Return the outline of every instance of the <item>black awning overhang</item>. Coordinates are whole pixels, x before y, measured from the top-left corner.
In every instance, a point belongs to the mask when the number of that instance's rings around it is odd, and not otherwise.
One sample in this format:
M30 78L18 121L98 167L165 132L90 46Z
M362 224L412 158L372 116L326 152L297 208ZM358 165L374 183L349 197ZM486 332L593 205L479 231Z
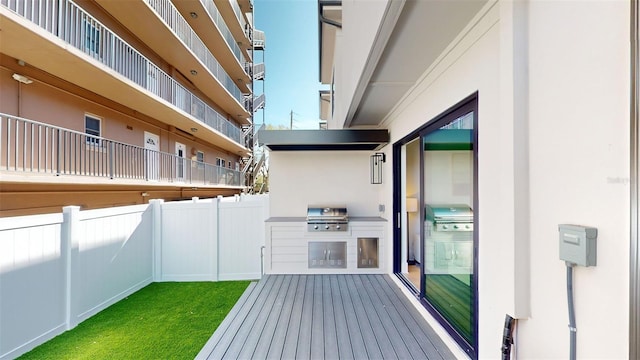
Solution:
M263 130L259 131L257 136L259 144L263 145L273 151L343 151L364 150L375 151L380 149L389 142L390 137L387 130L343 129L335 130Z

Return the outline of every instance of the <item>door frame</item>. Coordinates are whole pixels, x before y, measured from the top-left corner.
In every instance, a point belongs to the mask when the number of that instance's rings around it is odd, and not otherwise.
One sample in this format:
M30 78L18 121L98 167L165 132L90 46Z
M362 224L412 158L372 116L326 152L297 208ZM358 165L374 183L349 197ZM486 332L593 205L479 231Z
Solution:
M478 353L478 283L479 275L478 270L479 248L478 243L479 225L478 166L478 117L478 111L479 97L478 92L475 92L419 127L393 144L393 209L394 213L393 220L393 271L398 277L417 298L426 309L445 329L449 334L465 351L473 359L477 359ZM423 137L439 128L449 121L470 111L474 111L473 130L473 219L474 224L473 243L473 273L471 277L473 300L472 308L474 313L473 319L474 339L475 347L468 343L446 320L442 315L425 300L425 278L421 275L420 288L417 292L409 280L401 274L402 262L402 234L405 230L402 225L402 183L403 179L401 159L402 147L417 138L423 139ZM420 168L419 211L419 219L425 219L424 198L424 151L420 151ZM424 258L425 240L424 226L420 226L420 252ZM420 265L421 273L424 273L424 260Z
M176 141L175 144L176 166L176 181L184 182L186 177L186 145L182 143ZM182 150L182 156L180 156L180 150ZM180 169L182 169L182 174L180 174Z
M640 357L640 242L639 238L640 232L640 133L640 103L638 99L640 95L640 20L640 5L638 0L631 0L630 5L630 60L631 64L630 95L630 215L630 260L629 301L629 359L636 359Z

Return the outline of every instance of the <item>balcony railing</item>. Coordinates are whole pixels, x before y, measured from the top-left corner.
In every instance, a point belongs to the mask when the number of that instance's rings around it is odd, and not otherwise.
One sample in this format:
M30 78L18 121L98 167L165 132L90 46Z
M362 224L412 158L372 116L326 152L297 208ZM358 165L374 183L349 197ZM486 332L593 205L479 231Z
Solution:
M170 0L144 0L160 17L174 33L196 56L236 99L240 102L242 101L242 93L231 77L225 71L213 54L209 50L201 39L200 39ZM243 65L244 59L238 46L219 13L212 0L206 2L202 2L211 17L218 27L237 60Z
M253 110L254 112L264 107L265 105L265 94L261 94L253 99Z
M229 0L230 3L238 21L242 27L245 31L245 34L250 41L251 39L251 31L250 27L251 25L247 23L243 15L237 0Z
M263 63L253 64L253 79L256 80L264 80L265 72L265 64Z
M264 32L260 30L254 29L253 32L253 43L254 49L259 50L264 50L265 46L265 34Z
M109 30L100 22L87 13L70 0L61 0L57 2L46 0L0 0L0 4L78 49L145 89L189 114L200 121L240 144L244 143L241 129L231 122L189 91L114 33ZM237 98L242 104L244 95L240 94Z
M36 174L71 175L97 177L112 179L124 179L153 181L193 185L219 185L242 186L244 177L240 171L196 161L171 154L152 150L34 121L0 113L0 170L5 171Z
M243 55L241 50L232 34L216 6L213 0L199 0L205 8L215 24L217 25L225 40L225 41L232 51L237 60L242 64L246 61Z

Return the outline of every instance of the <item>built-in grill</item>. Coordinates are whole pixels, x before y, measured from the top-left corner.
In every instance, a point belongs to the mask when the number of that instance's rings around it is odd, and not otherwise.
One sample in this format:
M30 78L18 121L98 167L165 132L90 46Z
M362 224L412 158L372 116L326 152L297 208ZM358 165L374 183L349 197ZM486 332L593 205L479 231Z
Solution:
M308 206L307 215L307 224L308 231L314 232L325 231L348 231L348 219L347 208L341 206L337 207L331 206Z
M469 206L462 204L444 204L440 205L426 205L426 220L433 223L433 227L435 231L473 231L473 214L472 210Z

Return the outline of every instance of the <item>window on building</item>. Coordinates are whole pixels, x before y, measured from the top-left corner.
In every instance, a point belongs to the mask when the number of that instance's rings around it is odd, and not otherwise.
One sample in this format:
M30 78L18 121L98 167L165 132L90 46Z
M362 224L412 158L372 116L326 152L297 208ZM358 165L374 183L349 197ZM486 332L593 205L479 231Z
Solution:
M216 158L216 166L223 167L227 166L226 165L226 161L225 160L220 158Z
M101 119L90 115L85 115L85 132L87 135L86 140L87 144L98 146L100 145L101 127Z
M235 169L236 171L240 171L240 164L239 162L235 162Z
M196 156L196 160L200 163L204 163L204 152L201 151L197 151Z

